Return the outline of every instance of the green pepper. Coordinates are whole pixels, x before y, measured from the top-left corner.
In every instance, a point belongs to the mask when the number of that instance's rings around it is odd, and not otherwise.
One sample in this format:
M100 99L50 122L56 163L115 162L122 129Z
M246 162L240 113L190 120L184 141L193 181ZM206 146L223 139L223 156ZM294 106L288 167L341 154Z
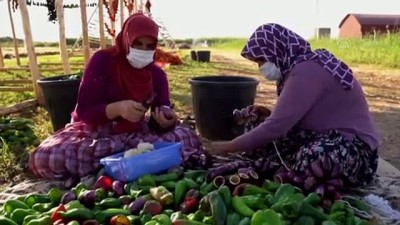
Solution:
M14 210L19 209L30 209L28 208L30 207L23 202L15 199L11 199L7 201L4 204L4 212L8 213L6 214L11 214Z
M166 174L156 175L151 176L153 180L157 183L161 183L171 181L176 181L180 178L179 177L177 173L164 173Z
M295 193L296 193L296 188L293 186L289 184L285 183L286 184L281 184L279 188L277 190L274 195L274 199L273 199L272 203L275 204L280 201L286 197Z
M141 221L140 220L140 216L136 215L128 215L127 218L129 219L130 223L130 225L142 225Z
M51 202L50 198L46 195L40 194L31 194L27 196L26 196L24 200L25 204L29 206L31 208L34 204L39 203L47 203Z
M203 211L199 210L198 209L195 213L191 213L188 217L189 220L195 221L202 222L205 216L205 213Z
M226 225L238 225L240 221L241 218L239 214L238 216L238 214L234 212L229 212L231 213L228 213L226 220Z
M157 185L152 176L150 175L145 175L141 177L138 180L138 185L141 186L146 186L155 187Z
M130 189L128 193L129 193L132 198L135 199L139 197L142 193L142 190L141 190L136 182L135 182L131 183L131 184L129 188Z
M174 212L170 217L171 221L174 222L179 219L185 219L185 220L187 219L186 215L181 212L182 211L176 211L178 212Z
M206 213L210 213L211 212L209 200L209 196L207 195L206 195L202 197L199 202L199 209Z
M214 190L214 186L212 182L210 183L208 183L204 182L204 184L200 186L200 194L203 196L207 195L209 193Z
M33 215L37 215L39 214L35 211L31 209L27 209L17 208L19 209L15 209L11 214L10 219L19 224L22 224L26 216Z
M164 214L158 214L160 215L156 215L152 217L152 220L154 220L158 222L158 224L163 225L172 225L172 221L171 221L170 217Z
M315 225L316 223L314 218L309 216L301 216L295 220L294 225Z
M140 220L140 221L142 225L148 223L146 222L151 221L153 216L152 215L148 213L145 213L141 215Z
M241 220L240 220L238 225L251 225L251 218L247 217L245 217Z
M101 224L103 224L110 218L117 215L122 215L127 216L131 214L132 213L128 210L124 209L112 208L107 209L102 211L97 211L94 216L95 219Z
M262 194L266 195L270 193L270 192L263 188L259 187L255 185L249 184L248 184L244 187L243 192L242 196L243 195L251 195Z
M0 224L3 225L18 225L17 223L10 219L4 216L0 215Z
M43 213L48 211L53 208L54 205L51 203L36 203L36 204L32 206L32 209L38 212Z
M163 214L170 216L175 212L171 209L165 209L163 212Z
M52 221L50 216L45 216L40 218L34 219L29 221L26 225L53 225L53 221Z
M140 193L141 195L146 194L148 194L151 188L156 187L154 186L145 186L139 185L138 187L141 192Z
M183 178L183 180L185 183L188 189L199 189L200 185L198 183L193 180L189 178Z
M354 215L351 215L347 214L346 217L345 221L345 225L355 225L356 223L356 219Z
M244 203L245 204L250 208L255 210L260 209L262 209L264 206L264 199L262 195L246 195L244 196L238 196Z
M320 204L321 200L321 197L317 194L314 192L313 192L309 194L308 195L304 200L306 202L312 205L312 206L316 206Z
M352 206L358 209L359 210L367 212L371 209L369 207L364 201L349 197L343 197L343 201L346 201L347 202Z
M355 225L368 225L369 224L368 221L365 220L358 217L355 217Z
M209 195L209 200L211 212L211 215L213 219L214 223L214 225L224 225L226 218L227 213L227 209L223 200L221 196L216 191L212 191Z
M280 186L280 184L276 182L266 179L263 183L262 185L262 189L263 188L270 192L275 193Z
M61 189L55 188L51 188L48 193L49 194L47 194L49 198L53 205L57 205L60 204L62 198L64 194L64 191L59 190Z
M193 179L191 180L196 180L197 178L201 176L205 176L206 175L206 171L204 170L188 170L186 171L185 171L183 176L186 178Z
M88 189L83 183L79 183L78 185L71 189L77 197L79 200L79 198L84 191Z
M330 208L329 213L331 214L336 212L345 211L345 209L346 207L344 202L342 201L337 201L333 203Z
M177 183L178 182L172 181L165 181L167 182L163 182L159 185L162 186L163 186L169 190L174 190Z
M302 201L299 213L304 216L310 216L318 220L319 221L323 221L328 219L328 217L327 215L316 208L314 207L310 204L306 202Z
M340 225L341 224L345 224L346 220L346 213L343 211L339 211L328 215L328 219Z
M207 224L212 225L213 223L212 217L210 216L205 216L202 222L205 224Z
M247 217L252 217L255 212L248 206L245 203L239 196L236 196L232 197L232 207L235 211L237 213L242 216Z
M274 197L272 194L269 194L265 196L264 199L264 203L265 207L269 208L273 205L272 204Z
M324 221L323 221L321 225L337 225L335 222L328 220Z
M87 208L77 208L62 212L58 212L58 213L62 218L74 220L87 220L94 219L95 215L93 211Z
M74 200L70 202L65 205L65 207L67 211L72 209L79 208L85 208L85 206L81 204L78 200Z
M159 222L154 220L149 220L151 221L147 221L144 225L159 225Z
M25 217L22 224L25 225L30 221L34 219L37 219L42 217L42 215L40 214L36 214L34 215L29 215Z
M283 204L281 209L282 211L281 213L287 218L294 219L298 217L299 215L301 204L301 202L297 201L291 201Z
M119 208L123 205L121 200L117 198L113 198L109 197L104 199L98 204L104 209L113 208Z
M183 180L179 180L176 185L175 187L174 196L174 204L176 208L181 204L184 199L186 192L187 188L186 184Z
M188 220L184 220L180 219L181 220L177 220L172 224L177 225L204 225L204 223L202 222Z
M230 189L225 185L220 187L219 187L217 191L221 196L227 208L230 208L231 204L232 195Z
M276 212L271 209L262 209L264 210L259 210L256 212L254 214L251 219L251 225L284 225L284 222L281 216Z

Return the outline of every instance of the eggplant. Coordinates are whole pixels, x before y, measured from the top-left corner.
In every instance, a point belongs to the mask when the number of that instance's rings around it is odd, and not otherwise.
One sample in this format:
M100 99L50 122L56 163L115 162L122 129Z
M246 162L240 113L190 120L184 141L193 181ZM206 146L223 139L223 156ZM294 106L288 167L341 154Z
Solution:
M80 196L79 201L82 205L83 205L88 208L93 208L95 206L96 198L96 194L95 190L87 190Z
M304 183L304 178L301 176L296 176L293 178L293 182L295 185L299 185Z
M322 168L321 162L318 158L318 160L316 160L310 164L311 170L313 175L317 178L322 178L324 175Z
M215 177L213 181L213 185L217 188L221 187L221 186L225 185L225 178L222 176L219 176Z
M304 181L304 188L306 192L307 190L307 192L312 190L312 188L316 185L316 181L315 177L311 176L307 177Z
M253 179L257 180L259 177L257 173L256 173L254 168L250 167L246 168L239 168L238 171L238 175L242 178L246 179L250 179L250 177Z
M241 178L237 175L232 175L230 176L229 176L228 180L231 185L235 186L240 184L241 180Z
M323 184L319 184L316 189L315 192L316 194L320 195L321 199L322 198L325 196L325 186Z
M332 162L330 157L329 156L325 156L323 157L323 161L322 165L323 171L326 176L330 176L332 171Z
M132 202L129 205L129 209L131 213L135 215L135 214L139 213L140 209L141 211L144 205L147 201L145 197L143 196L142 196L136 199Z
M232 193L233 196L242 196L244 189L250 184L248 183L242 183L238 185L234 188L234 189Z
M162 106L160 107L159 108L160 112L163 113L164 117L169 120L173 118L175 113L174 114L174 110L167 106Z
M333 179L328 181L327 180L327 184L334 186L337 190L339 190L343 189L344 184L342 179Z
M333 166L332 172L331 173L331 177L334 178L339 178L342 172L342 165L338 163L335 163Z
M65 192L61 199L61 204L66 204L72 201L77 199L77 197L73 191L68 191L66 192Z
M123 205L129 205L132 201L132 200L131 196L127 195L123 195L118 198L121 200L121 201Z
M114 193L118 196L122 196L124 193L124 184L120 181L117 180L113 181L112 185L112 189Z
M273 177L273 180L278 183L283 184L283 183L287 183L291 182L291 180L288 175L288 172L278 172L280 173L275 173Z
M207 182L211 182L216 177L220 175L225 175L230 173L237 169L239 166L238 162L230 162L232 163L227 163L221 166L208 170L207 175Z

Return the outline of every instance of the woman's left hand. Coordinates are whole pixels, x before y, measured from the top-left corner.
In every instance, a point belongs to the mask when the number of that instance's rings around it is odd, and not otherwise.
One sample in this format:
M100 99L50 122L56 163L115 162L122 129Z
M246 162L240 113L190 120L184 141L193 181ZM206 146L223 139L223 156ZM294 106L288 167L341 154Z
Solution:
M210 154L215 155L222 155L236 152L236 150L232 141L214 141L216 142L212 142L204 144L205 146L206 151Z
M176 124L177 118L177 116L174 110L170 108L167 107L162 109L161 107L165 107L163 106L159 107L157 107L153 113L152 111L152 115L153 117L161 127L165 129L166 128L170 127Z

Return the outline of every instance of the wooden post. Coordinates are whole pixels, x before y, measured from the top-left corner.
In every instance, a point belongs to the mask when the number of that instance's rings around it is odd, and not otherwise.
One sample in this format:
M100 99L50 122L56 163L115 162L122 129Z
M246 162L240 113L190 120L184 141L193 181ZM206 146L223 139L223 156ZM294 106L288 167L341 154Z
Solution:
M13 41L15 53L16 61L17 61L17 65L19 66L21 65L19 53L18 46L18 42L15 31L14 23L12 13L11 4L11 0L6 0L8 5L8 9L10 22L11 28L12 29Z
M99 0L98 5L99 23L100 42L100 44L101 49L103 49L107 47L106 44L105 34L104 23L104 9L103 0Z
M125 9L124 4L124 0L120 0L120 17L121 31L125 20L124 17L124 7Z
M4 60L1 45L0 48L0 68L4 67Z
M65 26L64 15L63 0L55 0L56 9L58 22L59 24L59 42L60 54L63 65L65 75L66 74L71 74L71 71L69 63L69 59L65 34Z
M32 76L32 80L33 86L39 105L44 105L44 99L43 94L41 89L38 85L37 82L40 78L40 72L35 51L34 46L31 30L30 21L27 5L25 0L18 0L19 7L22 19L24 35L25 35L25 44L28 56L29 62L30 71Z
M86 0L80 0L81 17L82 29L82 47L84 58L85 66L86 66L90 57L90 46L88 34L87 14L86 5Z
M111 29L114 33L115 34L112 38L112 43L114 46L115 42L116 34L115 29L116 31L115 26L115 22L116 18L114 16L114 22L111 17L110 19L111 27ZM109 2L109 6L110 14L115 16L116 14L116 13L113 6L114 6L114 1L119 1L117 0L110 0Z

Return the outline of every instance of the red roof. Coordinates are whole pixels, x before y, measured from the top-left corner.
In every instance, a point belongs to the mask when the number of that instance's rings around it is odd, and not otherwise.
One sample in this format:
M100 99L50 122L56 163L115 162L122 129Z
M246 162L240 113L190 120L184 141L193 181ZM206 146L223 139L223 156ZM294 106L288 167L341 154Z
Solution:
M400 27L400 15L394 15L366 14L347 14L342 20L339 25L339 29L340 28L350 15L354 16L356 18L360 25L399 25Z

